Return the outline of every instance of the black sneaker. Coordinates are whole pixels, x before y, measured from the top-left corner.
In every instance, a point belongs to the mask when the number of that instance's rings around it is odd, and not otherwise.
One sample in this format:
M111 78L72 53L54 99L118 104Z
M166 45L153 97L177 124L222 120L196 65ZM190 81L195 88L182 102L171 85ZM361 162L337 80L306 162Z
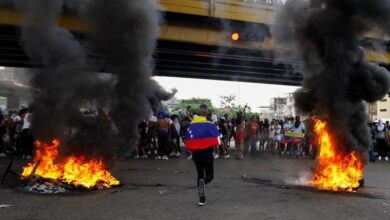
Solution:
M201 206L205 206L206 204L206 198L203 196L199 198L199 202L198 205Z

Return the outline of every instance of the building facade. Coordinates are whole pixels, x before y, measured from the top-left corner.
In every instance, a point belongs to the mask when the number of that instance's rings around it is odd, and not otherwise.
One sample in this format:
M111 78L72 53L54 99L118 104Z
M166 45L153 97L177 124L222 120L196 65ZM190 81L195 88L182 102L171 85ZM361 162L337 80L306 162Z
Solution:
M379 119L377 120L381 119L385 121L390 121L390 95L386 95L384 98L376 103L376 108L377 112L376 119L373 120ZM370 112L367 113L370 115ZM369 108L368 110L370 110ZM375 104L374 105L375 107Z
M28 73L27 75L23 69L12 68L0 67L0 108L2 111L7 110L17 110L21 108L26 107L31 103L32 98L32 94L35 90L27 85L29 80Z
M292 93L290 93L283 97L276 97L271 99L270 102L270 106L269 110L270 118L275 119L282 120L286 118L287 117L294 117L296 114L294 98Z

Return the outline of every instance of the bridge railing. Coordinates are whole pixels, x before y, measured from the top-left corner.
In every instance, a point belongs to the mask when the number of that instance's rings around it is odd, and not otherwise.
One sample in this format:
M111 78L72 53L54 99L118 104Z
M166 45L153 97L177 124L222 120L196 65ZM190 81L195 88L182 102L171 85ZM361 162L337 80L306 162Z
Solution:
M274 11L279 9L278 8L283 4L283 0L158 0L161 6L161 10L171 12L190 14L214 17L225 19L239 20L243 21L261 23L271 23L274 15Z
M155 0L161 4L160 10L170 12L180 13L213 17L225 19L239 20L241 21L261 23L268 23L272 22L273 14L283 3L283 0ZM0 8L4 7L8 8L13 6L13 0L0 0Z

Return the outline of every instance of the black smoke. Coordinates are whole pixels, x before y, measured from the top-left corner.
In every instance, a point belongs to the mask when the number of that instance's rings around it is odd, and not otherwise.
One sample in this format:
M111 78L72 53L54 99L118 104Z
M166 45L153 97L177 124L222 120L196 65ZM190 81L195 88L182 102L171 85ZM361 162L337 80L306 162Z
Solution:
M100 0L96 0L91 2L88 12L88 16L95 42L106 55L107 61L110 71L115 75L117 79L112 92L110 103L110 109L113 118L119 130L121 139L121 147L132 146L138 139L138 124L142 119L148 117L149 112L151 105L149 98L161 98L157 94L161 94L161 89L159 85L151 79L153 67L153 56L159 29L159 15L157 11L157 6L155 0L118 0L114 1Z
M21 29L21 44L26 54L33 62L36 68L32 73L31 85L39 90L35 95L32 105L33 111L33 131L36 138L50 143L55 137L61 140L65 154L77 154L94 155L108 158L112 157L118 146L122 147L122 152L130 150L138 139L138 124L142 119L147 117L152 106L157 109L161 108L161 101L171 98L175 92L170 93L165 91L151 78L153 67L153 54L158 33L158 16L156 3L151 0L125 1L127 0L107 1L99 0L87 1L39 0L17 0L14 7L23 14L23 23ZM69 31L58 26L57 21L62 12L65 2L67 10L73 10L80 14L82 18L87 18L91 28L92 41L99 47L96 51L86 51ZM97 51L103 53L106 59L104 63L109 63L104 68L113 73L111 77L90 71L101 67L91 66L91 62L87 62L87 53L93 53ZM92 106L98 112L92 112L81 110Z
M34 94L34 99L32 104L33 116L32 130L36 138L49 143L55 139L59 139L64 146L71 143L75 144L74 137L74 133L78 134L82 132L88 121L80 110L84 106L90 103L99 103L107 98L109 87L109 83L101 78L99 74L87 72L86 53L80 44L69 31L59 27L57 21L62 12L63 4L62 0L32 0L28 1L18 0L15 3L15 8L23 14L23 19L21 29L21 44L27 56L33 61L35 68L30 71L32 75L31 81L31 85L39 91ZM90 142L83 147L89 151L97 151L90 149L98 147L95 142L100 143L104 140L95 138L94 143ZM73 153L74 146L66 148L62 148L63 153ZM84 142L87 140L77 142L77 143Z
M334 133L335 137L345 149L364 149L370 146L371 138L366 124L367 118L363 101L374 102L380 99L390 91L390 75L386 69L366 60L363 49L359 45L359 41L366 32L380 30L386 33L390 32L390 0L357 0L351 1L329 0L289 0L284 6L278 15L273 33L273 37L277 44L294 49L300 52L303 60L304 78L303 87L294 94L297 109L301 113L326 119L329 123L330 130Z
M175 95L177 93L177 89L172 89L171 92L167 92L163 87L159 85L157 81L152 80L153 87L154 87L153 92L148 98L151 105L152 111L155 113L162 112L166 112L168 111L167 107L163 105L162 101L166 101L172 99Z
M33 72L32 85L40 91L35 95L33 104L34 112L34 125L33 129L36 135L45 141L52 140L56 137L61 137L65 129L67 121L75 111L75 106L82 100L83 94L89 92L83 89L87 82L88 75L83 72L86 66L84 51L74 38L70 32L57 26L57 20L62 10L62 0L35 0L27 1L19 0L15 1L16 9L20 10L23 14L23 21L21 31L21 43L27 55L39 69Z

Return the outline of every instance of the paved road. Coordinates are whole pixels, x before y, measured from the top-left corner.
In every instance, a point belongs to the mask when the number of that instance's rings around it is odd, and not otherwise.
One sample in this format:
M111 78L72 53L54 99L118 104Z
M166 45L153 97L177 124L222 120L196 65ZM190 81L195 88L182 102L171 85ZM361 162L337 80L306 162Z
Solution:
M16 180L8 177L6 185L0 186L0 204L9 204L13 206L6 209L0 209L0 219L152 219L219 219L223 220L234 219L350 219L390 219L390 164L385 162L368 165L366 171L366 187L357 193L340 193L320 192L309 187L292 185L308 173L313 162L307 159L282 158L269 155L263 155L242 161L237 161L233 159L225 160L217 160L215 164L215 181L207 187L208 206L204 207L197 207L197 195L195 187L195 171L192 162L184 159L176 159L168 161L142 160L132 160L118 161L113 172L123 183L123 187L104 191L84 192L71 192L61 195L41 195L28 193L17 187ZM0 159L0 175L5 168L8 159ZM22 161L17 161L19 169Z

